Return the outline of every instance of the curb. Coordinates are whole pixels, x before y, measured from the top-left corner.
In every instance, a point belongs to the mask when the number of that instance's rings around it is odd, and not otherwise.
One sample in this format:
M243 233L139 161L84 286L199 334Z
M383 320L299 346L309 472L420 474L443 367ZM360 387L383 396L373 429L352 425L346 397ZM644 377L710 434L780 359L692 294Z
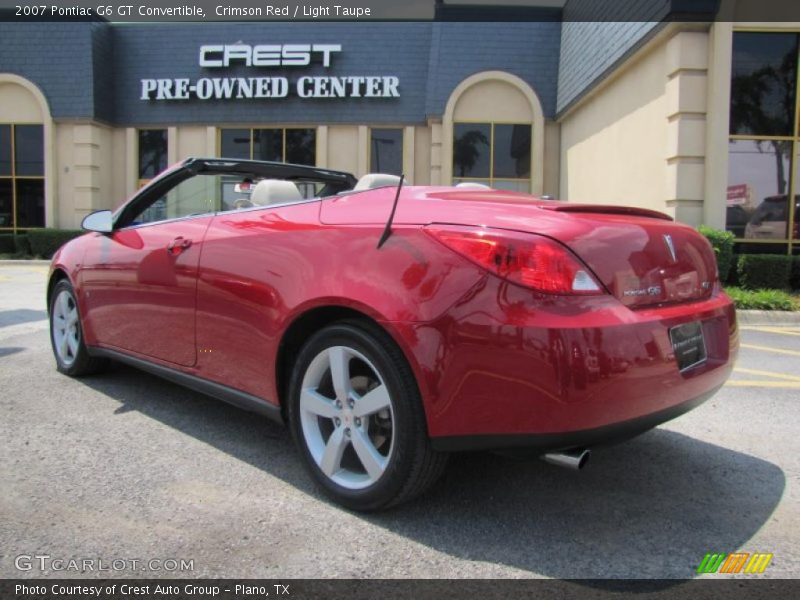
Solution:
M42 265L50 265L51 261L43 259L42 260L36 259L0 259L0 265L20 266L31 265L39 266Z
M800 325L800 312L782 311L752 310L737 310L737 317L739 325Z

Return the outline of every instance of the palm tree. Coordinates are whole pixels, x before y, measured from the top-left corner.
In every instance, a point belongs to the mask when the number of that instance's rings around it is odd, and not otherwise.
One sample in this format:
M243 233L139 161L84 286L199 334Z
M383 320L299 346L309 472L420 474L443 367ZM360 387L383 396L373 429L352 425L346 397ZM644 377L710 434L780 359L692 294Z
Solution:
M454 145L454 152L453 156L454 164L459 170L459 177L465 177L473 168L481 153L478 147L479 144L489 147L489 141L485 134L478 130L473 129L464 133L455 140Z

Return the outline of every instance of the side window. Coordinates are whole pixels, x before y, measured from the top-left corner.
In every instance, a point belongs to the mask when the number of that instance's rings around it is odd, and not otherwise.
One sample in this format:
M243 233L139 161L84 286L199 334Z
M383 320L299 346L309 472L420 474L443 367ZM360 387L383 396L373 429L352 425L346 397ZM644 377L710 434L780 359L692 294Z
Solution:
M248 208L288 204L320 197L325 190L325 184L319 181L305 180L281 181L264 179L255 174L250 175L224 176L221 179L222 192L221 197L221 204L217 210L223 212ZM262 186L262 182L268 185Z
M132 221L131 225L138 225L211 213L220 210L222 205L223 189L223 176L214 174L210 175L200 174L181 182L141 211Z

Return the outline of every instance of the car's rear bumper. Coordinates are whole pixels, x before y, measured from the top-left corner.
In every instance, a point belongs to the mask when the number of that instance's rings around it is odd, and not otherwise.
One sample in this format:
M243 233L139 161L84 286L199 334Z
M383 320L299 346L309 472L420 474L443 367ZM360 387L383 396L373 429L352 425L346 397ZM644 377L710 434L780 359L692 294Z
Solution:
M707 301L632 311L610 297L533 299L525 290L490 280L484 289L448 312L441 320L424 323L391 323L391 328L413 360L425 405L429 434L436 448L454 450L529 446L549 450L587 446L634 435L696 407L721 387L730 375L738 347L738 330L732 301L720 291ZM707 361L681 373L676 364L669 335L671 327L693 321L701 322L707 349Z
M510 449L517 448L536 450L542 453L598 446L626 440L645 432L660 424L675 418L699 406L718 391L717 387L697 397L663 410L626 421L611 424L592 429L557 433L525 434L508 434L453 436L436 437L431 440L434 449L445 452Z

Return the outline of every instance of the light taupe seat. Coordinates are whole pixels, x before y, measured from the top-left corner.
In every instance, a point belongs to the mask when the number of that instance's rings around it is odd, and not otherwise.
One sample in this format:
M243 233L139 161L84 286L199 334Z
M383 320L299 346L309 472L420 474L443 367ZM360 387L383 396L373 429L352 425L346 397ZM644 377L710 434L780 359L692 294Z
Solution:
M355 191L362 191L364 190L387 186L397 186L400 181L400 177L395 175L378 173L370 173L361 177L353 189Z
M254 206L266 206L274 204L278 204L301 201L303 198L296 185L290 181L271 179L264 179L257 183L251 194L250 200Z
M475 189L485 189L483 190L493 189L489 186L481 183L475 182L461 182L454 186L458 188Z

